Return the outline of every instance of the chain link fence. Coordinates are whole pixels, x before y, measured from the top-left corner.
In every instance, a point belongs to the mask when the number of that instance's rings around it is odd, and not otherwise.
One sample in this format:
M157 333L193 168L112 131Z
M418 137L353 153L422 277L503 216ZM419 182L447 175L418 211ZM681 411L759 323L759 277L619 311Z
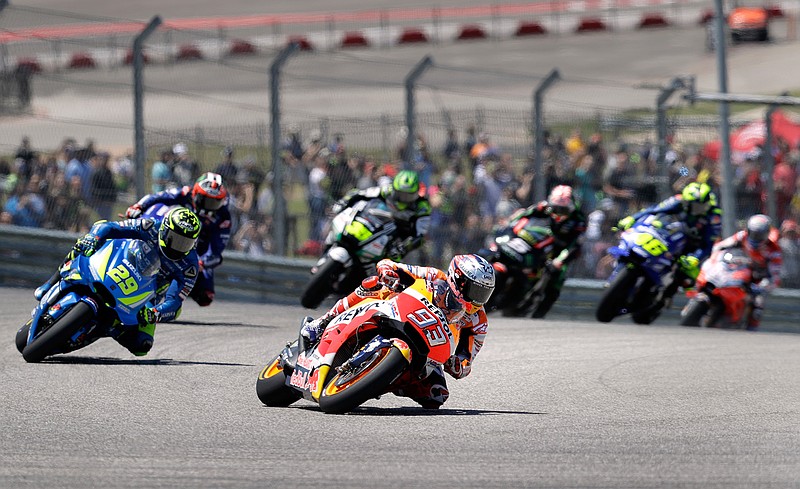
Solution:
M350 189L385 184L401 168L418 170L434 207L434 224L427 245L410 260L440 266L454 253L478 251L491 231L517 208L537 202L537 183L546 191L560 183L572 185L590 222L584 256L571 273L576 277L606 278L605 249L614 239L610 228L618 218L663 199L691 180L705 180L718 189L721 184L713 145L719 134L713 108L704 112L674 96L662 129L654 112L661 87L639 87L617 80L579 79L564 73L544 94L541 108L543 165L536 167L534 93L548 75L515 72L512 68L465 67L446 59L434 59L409 88L409 76L420 61L411 57L389 58L378 51L357 56L346 50L323 53L299 50L282 69L279 96L281 188L274 186L268 68L284 45L260 46L256 53L229 31L168 28L156 32L145 46L145 189L134 188L130 47L143 24L134 23L128 32L63 41L86 50L100 66L90 70L78 65L69 71L29 68L34 96L46 95L50 101L47 110L23 108L27 117L3 126L19 137L0 141L2 222L83 232L98 218L115 218L141 194L191 184L204 170L222 173L230 194L235 227L230 248L254 255L274 254L281 239L289 256L318 255L331 204ZM765 210L766 188L773 183L783 194L779 222L796 221L800 212L791 171L771 182L757 147L735 153L737 220ZM16 47L15 59L43 51L63 63L63 45L45 41ZM779 147L782 162L795 171L799 162L796 140ZM273 212L276 199L286 202L284 235L277 236ZM796 244L786 243L789 284L798 277ZM733 131L764 117L757 109L734 116ZM415 137L408 137L408 101L413 102ZM20 87L18 77L0 82L0 87ZM217 46L197 57L191 47ZM660 146L659 130L667 134L666 145ZM0 24L15 21L4 11ZM231 90L218 90L219 80L224 80ZM81 24L106 19L74 19ZM40 14L22 9L13 15ZM29 135L29 145L18 143ZM131 143L107 144L128 139Z

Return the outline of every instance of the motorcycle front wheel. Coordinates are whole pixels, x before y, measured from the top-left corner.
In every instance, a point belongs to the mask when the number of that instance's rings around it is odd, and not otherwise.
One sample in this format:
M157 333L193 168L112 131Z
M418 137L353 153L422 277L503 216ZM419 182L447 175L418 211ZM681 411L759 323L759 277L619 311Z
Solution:
M28 344L22 350L23 357L27 363L37 363L62 348L77 329L88 322L94 315L92 308L84 302L79 302L62 316L56 320L54 324L37 336Z
M631 289L638 278L638 274L634 270L627 268L623 268L617 275L604 292L598 304L596 311L596 319L600 322L607 323L614 319L622 308L627 305L629 294Z
M286 385L286 375L280 363L280 355L279 355L263 369L259 375L256 384L256 392L259 399L263 404L272 407L285 407L290 405L296 401L301 397L300 393L292 389Z
M709 303L704 300L700 300L692 299L684 308L681 312L681 318L680 325L685 326L690 326L699 327L703 318L709 310Z
M373 356L354 370L342 373L338 373L330 380L322 391L319 400L319 406L323 412L340 414L350 411L370 399L375 398L385 393L387 388L410 365L399 349L392 347L385 347L376 351Z

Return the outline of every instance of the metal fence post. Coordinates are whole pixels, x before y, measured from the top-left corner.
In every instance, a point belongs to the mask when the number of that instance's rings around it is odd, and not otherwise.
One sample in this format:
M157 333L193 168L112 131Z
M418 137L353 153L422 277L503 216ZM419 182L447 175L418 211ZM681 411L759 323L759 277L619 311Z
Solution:
M660 182L659 189L659 200L665 199L670 195L669 174L669 169L666 163L667 139L667 120L666 113L667 107L666 103L675 91L687 87L682 77L676 77L671 80L670 84L666 87L661 88L657 100L657 109L656 124L658 149L657 162Z
M134 108L135 148L135 183L137 200L146 195L145 188L145 170L146 150L144 138L143 103L143 69L144 65L143 48L143 43L162 22L161 16L154 16L143 30L134 40L132 49L133 57Z
M543 101L544 94L551 85L561 78L558 69L553 69L545 78L534 91L533 98L533 112L532 116L534 136L533 148L534 156L534 198L536 202L540 201L545 199L546 189L546 184L543 171L542 151L544 144Z
M777 205L775 192L774 171L774 167L775 161L772 149L773 134L772 117L779 106L771 104L766 111L765 120L765 125L766 131L764 149L767 167L766 169L767 197L767 213L777 227L781 224L777 222ZM789 92L785 92L781 95L787 96Z
M274 254L281 256L285 255L286 239L286 204L283 189L283 166L280 155L281 137L280 121L281 117L280 96L280 77L282 68L291 56L298 48L298 43L289 43L278 55L270 66L270 90L271 102L270 106L271 128L271 156L273 171L273 190L275 206L273 214L273 241L275 245Z
M409 73L406 77L405 81L406 99L406 126L408 130L407 134L406 149L406 163L413 163L415 156L416 131L414 90L416 82L422 75L433 63L433 61L430 55L426 55Z
M720 158L722 165L722 174L721 203L724 210L722 217L723 236L731 236L735 229L734 213L736 208L733 187L733 172L731 166L729 108L728 101L721 101L719 105L720 126L719 128L721 141ZM715 0L715 30L717 61L717 70L719 89L720 94L727 94L728 90L727 81L726 47L725 34L725 18L722 0Z

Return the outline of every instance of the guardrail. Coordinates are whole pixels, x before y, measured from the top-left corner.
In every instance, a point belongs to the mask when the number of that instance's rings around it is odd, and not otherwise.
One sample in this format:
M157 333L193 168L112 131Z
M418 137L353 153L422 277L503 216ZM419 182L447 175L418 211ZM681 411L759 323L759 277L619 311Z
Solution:
M252 257L239 252L226 252L223 265L215 270L217 296L221 299L299 305L299 296L308 279L313 260L276 257ZM41 284L50 276L79 236L78 234L0 225L0 286L35 287ZM568 279L559 299L551 311L552 316L583 320L592 320L604 285L603 281L583 279ZM800 289L777 289L768 298L762 329L769 331L800 332ZM680 309L686 302L684 295L677 295L671 309L665 311L660 322L677 322Z

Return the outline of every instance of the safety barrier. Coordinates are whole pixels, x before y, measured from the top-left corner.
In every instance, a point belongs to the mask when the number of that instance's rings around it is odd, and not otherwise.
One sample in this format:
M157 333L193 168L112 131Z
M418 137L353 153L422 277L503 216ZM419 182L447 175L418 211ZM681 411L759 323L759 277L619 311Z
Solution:
M305 51L329 51L345 48L386 48L424 43L438 44L463 41L512 39L524 36L552 34L556 35L697 25L708 20L708 5L700 0L651 0L645 3L626 1L571 0L558 2L534 2L526 4L501 4L461 7L367 10L357 12L257 15L195 19L166 19L161 29L166 41L149 44L145 53L145 63L168 63L272 52L294 41ZM122 47L145 26L136 22L101 22L50 26L0 32L0 44L11 46L11 51L0 53L6 66L21 66L33 72L44 72L114 67L131 64L132 52ZM66 41L72 52L62 52L60 48L33 47L44 42L60 46L59 41ZM770 11L783 12L776 4Z
M294 305L299 304L299 296L308 279L313 260L284 258L275 256L253 257L237 252L226 252L223 265L215 270L217 297L221 299ZM36 287L50 276L79 236L78 234L0 225L0 286ZM566 284L558 301L548 317L591 320L604 286L601 280L569 279ZM779 331L800 333L800 289L778 289L767 298L767 307L762 329L766 331ZM664 312L663 319L677 323L680 309L686 302L684 295L678 295L671 309ZM616 321L630 321L626 318Z

